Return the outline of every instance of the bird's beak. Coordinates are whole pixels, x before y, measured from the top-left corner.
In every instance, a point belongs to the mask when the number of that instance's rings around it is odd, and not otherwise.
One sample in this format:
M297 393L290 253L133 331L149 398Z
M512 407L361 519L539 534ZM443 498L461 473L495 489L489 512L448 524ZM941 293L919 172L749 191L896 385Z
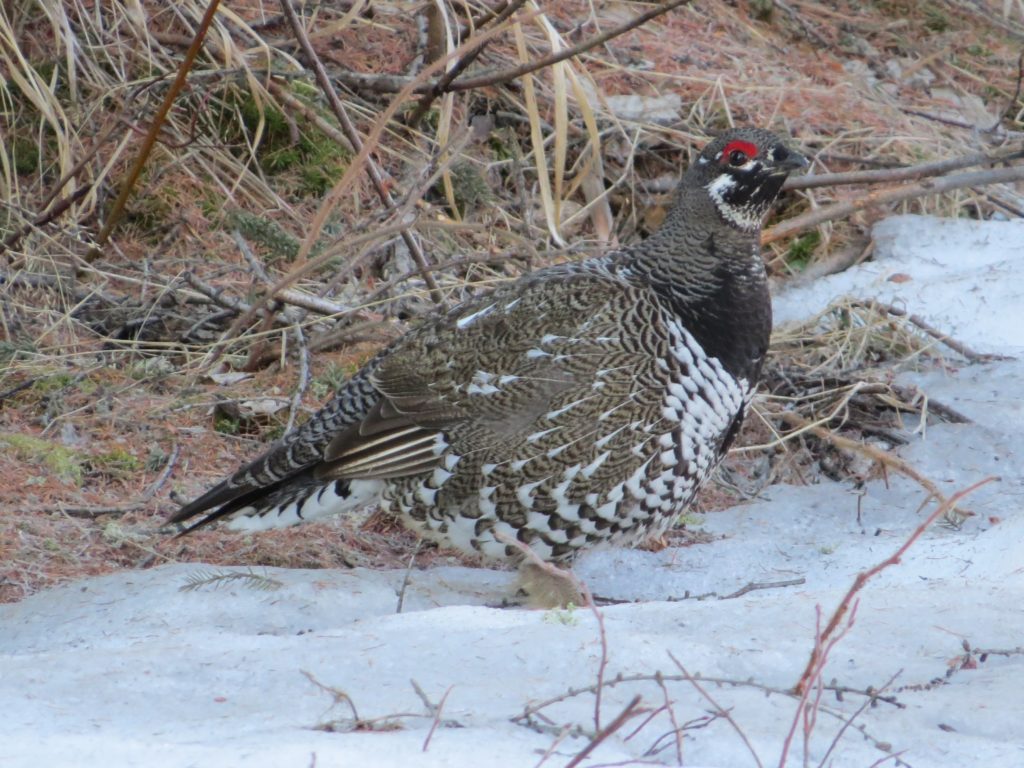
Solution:
M797 170L805 168L809 165L808 159L800 153L790 148L788 156L775 164L775 173L790 173Z

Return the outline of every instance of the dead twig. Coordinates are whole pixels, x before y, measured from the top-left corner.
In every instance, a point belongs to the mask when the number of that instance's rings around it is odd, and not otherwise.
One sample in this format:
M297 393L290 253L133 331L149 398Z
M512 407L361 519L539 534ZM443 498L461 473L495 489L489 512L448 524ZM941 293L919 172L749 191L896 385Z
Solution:
M200 50L220 4L219 0L210 0L190 45L178 69L176 76L149 127L136 160L124 181L117 197L112 205L106 221L96 239L96 247L85 255L85 260L89 262L94 261L100 254L100 250L105 244L114 227L118 222L130 195L155 144L172 105L185 84L188 75Z
M281 0L281 5L295 36L307 59L312 66L318 83L350 144L358 153L363 150L363 141L351 120L335 89L325 68L316 53L290 0ZM421 272L423 278L430 291L431 298L437 306L443 304L443 298L432 275L429 271L425 254L410 229L405 228L400 231L400 235ZM386 208L393 211L396 206L381 169L371 156L367 156L365 162L366 170L374 188Z
M639 706L643 698L638 693L624 708L605 728L596 733L589 743L566 764L565 768L574 768L579 765L602 743L625 724L630 719L640 713Z
M678 765L683 766L683 734L674 712L673 703L669 694L668 689L660 672L655 673L655 681L658 685L662 693L664 702L663 707L667 714L671 723L677 761ZM658 742L655 742L651 749L657 747Z
M783 190L801 190L819 187L860 184L870 184L912 180L941 175L952 171L974 166L1009 162L1024 157L1024 149L1016 148L987 153L983 152L915 165L876 170L856 171L798 176L788 178L783 186Z
M444 73L430 89L423 95L410 116L408 122L409 127L416 127L429 110L432 103L446 92L453 81L463 73L484 51L492 39L488 38L472 48L455 62L451 69ZM509 18L525 4L528 0L513 0L504 5L498 13L487 20L497 26Z
M409 558L408 564L405 570L402 582L398 594L398 599L396 609L396 614L402 613L404 606L404 602L407 590L411 580L412 573L416 558L422 546L423 539L419 538L414 549Z
M433 719L430 728L422 746L422 751L426 752L433 736L437 728L441 723L441 716L446 700L455 686L451 685L447 688L438 703L434 704L415 680L409 680L412 686L429 713L433 714Z
M579 55L599 46L640 26L651 20L683 5L689 4L692 0L669 0L669 1L616 26L601 34L573 46L510 69L490 74L486 74L453 82L448 86L448 91L466 91L505 83Z
M688 3L692 0L670 0L663 5L654 8L581 43L507 70L452 81L441 93L466 91L506 83L584 53L632 30L655 18ZM407 90L415 94L431 93L437 86L437 82L425 79L417 83L416 78L394 75L380 75L343 71L332 73L334 78L350 87L380 93L395 93ZM472 38L468 42L477 47L487 41ZM495 30L487 30L488 40L492 37Z
M907 462L895 455L870 445L837 434L823 425L830 417L819 423L810 422L797 414L789 411L784 411L776 414L783 421L796 428L796 432L787 434L784 438L790 438L801 432L808 432L838 448L861 454L887 468L891 469L912 479L924 488L929 493L923 503L934 499L940 504L940 508L945 508L949 501L934 483ZM951 513L957 512L954 504L947 509ZM961 510L959 514L965 514Z
M298 380L290 402L289 413L284 432L290 432L295 424L296 416L301 406L302 399L310 383L310 367L309 362L310 354L301 323L295 323L293 327L293 333L299 349L299 369Z
M808 684L803 690L797 692L800 698L788 731L784 740L779 762L779 768L785 768L789 751L798 725L803 719L804 755L804 765L808 764L808 752L810 737L817 720L817 715L821 708L821 698L824 688L821 679L822 672L832 650L853 627L858 604L854 603L849 612L845 626L837 633L827 637L821 631L821 607L816 605L816 631L813 651L817 656ZM813 702L810 701L811 687L816 682L817 694Z
M793 579L774 582L750 582L734 592L717 599L723 600L734 599L754 591L801 585L806 582L805 578L801 577Z
M847 217L858 211L930 195L935 195L961 188L1024 181L1024 165L991 169L947 176L895 188L875 191L855 200L847 201L812 210L782 222L763 231L761 241L763 246L827 222Z
M1020 97L1022 88L1022 81L1024 81L1024 51L1022 51L1018 58L1016 83L1015 90L1006 107L988 131L988 133L993 133L998 129L1004 120L1008 120L1011 117Z
M801 694L806 692L821 658L821 648L825 646L844 618L854 605L854 598L870 579L888 567L899 564L904 554L938 518L950 512L960 500L981 487L999 478L987 477L956 493L944 502L937 505L935 510L921 523L892 555L874 566L858 574L850 588L838 605L821 635L821 644L816 644L804 671L794 688L794 693Z
M994 354L980 353L973 350L966 345L939 330L917 315L911 314L902 308L872 300L859 300L851 302L851 306L858 306L870 310L883 312L892 316L904 318L925 333L943 344L973 363L1013 359L1006 356Z
M38 380L37 378L30 378L25 381L3 392L0 392L0 403L27 389L31 388Z
M819 762L819 768L823 768L829 764L828 759L837 747L842 737L858 718L874 703L874 699L866 698L861 704L836 732L827 750ZM888 690L902 672L902 669L893 674L886 683L881 686L877 691L881 692Z
M724 718L729 723L739 736L759 768L764 767L756 751L753 747L745 733L732 717L729 711L721 706L717 702L698 681L694 678L671 652L667 651L669 657L681 673L684 679L691 684L704 699L712 706L714 713Z
M122 515L142 509L153 499L170 477L180 455L180 445L175 443L160 474L135 501L120 505L87 507L59 507L59 511L69 517L83 519L93 519L104 516Z

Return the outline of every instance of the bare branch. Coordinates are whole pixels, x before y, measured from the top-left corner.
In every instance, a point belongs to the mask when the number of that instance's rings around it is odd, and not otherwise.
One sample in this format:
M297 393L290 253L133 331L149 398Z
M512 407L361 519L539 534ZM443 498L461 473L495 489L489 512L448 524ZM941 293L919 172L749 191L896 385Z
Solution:
M799 190L819 187L860 184L869 184L913 180L934 176L977 165L986 165L1007 162L1024 157L1024 149L1016 148L989 153L983 152L910 166L874 170L856 171L799 176L787 178L783 190Z
M816 643L804 672L794 688L794 692L800 694L805 693L820 659L821 650L826 644L852 606L854 598L869 580L888 567L899 564L903 555L939 517L950 511L960 500L981 487L999 478L988 477L958 492L941 504L921 523L892 555L869 569L858 574L850 588L837 607L821 635L821 643Z
M855 200L842 202L810 211L780 223L764 231L761 240L762 245L774 242L827 222L847 217L857 211L925 196L939 194L961 188L1013 182L1024 180L1024 165L951 175L911 185L875 191Z
M904 309L891 305L872 300L851 302L851 306L860 306L870 310L879 310L895 317L904 317L913 325L973 363L1013 359L1006 356L994 354L979 353L934 327L918 315L910 314Z
M759 768L763 768L763 764L746 735L732 717L728 710L722 707L685 668L669 650L668 655L684 677L712 707L714 712L727 720L739 736Z
M619 715L615 718L603 729L596 734L587 746L576 755L566 764L565 768L575 768L603 742L635 715L639 714L638 707L643 698L638 694L629 702Z
M281 6L303 51L313 68L318 83L352 147L360 153L363 148L363 141L347 113L323 65L312 46L297 14L290 0L281 0ZM418 242L408 228L401 230L400 234L413 259L421 270L421 274L430 291L432 300L439 305L444 302L432 274L428 271L426 258ZM383 204L390 210L396 209L395 202L385 181L383 172L371 156L367 156L365 162L367 172L375 189Z
M561 50L538 59L504 71L459 80L449 85L447 91L465 91L504 83L574 57L603 44L610 40L636 28L653 19L683 5L688 4L692 0L669 0L669 1L608 30L601 34L569 48Z

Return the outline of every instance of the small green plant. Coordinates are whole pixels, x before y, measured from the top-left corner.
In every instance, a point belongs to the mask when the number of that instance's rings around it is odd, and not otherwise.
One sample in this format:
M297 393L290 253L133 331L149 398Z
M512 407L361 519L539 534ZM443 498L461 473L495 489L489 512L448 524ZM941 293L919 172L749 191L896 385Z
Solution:
M459 162L452 167L451 171L455 202L462 215L481 205L493 201L494 195L483 175L475 164L468 162ZM443 195L443 186L439 181L436 191L438 195Z
M146 472L155 472L161 470L166 464L168 460L168 454L163 451L160 447L154 445L150 450L146 458L145 465Z
M577 607L574 603L570 602L563 608L551 609L544 614L543 620L547 623L564 625L565 626L576 626L579 621L578 617L575 612Z
M801 271L806 268L810 262L815 250L820 243L820 236L817 230L813 230L793 240L789 247L786 258L786 262L789 267L795 271Z
M267 428L262 434L262 438L267 441L274 441L283 436L285 432L285 424L276 424Z
M175 369L173 363L165 357L161 356L149 357L133 362L128 372L129 376L134 380L139 381L158 381L173 373Z
M323 372L312 380L310 388L316 399L323 399L338 390L358 370L352 365L342 365L332 361Z
M703 525L705 521L703 515L686 513L679 515L676 519L676 525L680 525L692 529Z
M225 228L238 231L245 238L263 247L267 254L267 262L272 263L282 260L291 261L297 256L301 242L283 229L273 220L241 210L233 210L228 213L224 220Z

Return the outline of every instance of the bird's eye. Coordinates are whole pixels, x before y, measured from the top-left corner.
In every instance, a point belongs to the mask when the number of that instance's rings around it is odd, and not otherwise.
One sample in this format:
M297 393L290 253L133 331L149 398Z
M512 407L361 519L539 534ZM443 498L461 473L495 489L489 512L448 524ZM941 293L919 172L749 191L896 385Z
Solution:
M730 165L735 166L742 166L748 162L748 155L744 152L735 148L729 155L728 158Z

